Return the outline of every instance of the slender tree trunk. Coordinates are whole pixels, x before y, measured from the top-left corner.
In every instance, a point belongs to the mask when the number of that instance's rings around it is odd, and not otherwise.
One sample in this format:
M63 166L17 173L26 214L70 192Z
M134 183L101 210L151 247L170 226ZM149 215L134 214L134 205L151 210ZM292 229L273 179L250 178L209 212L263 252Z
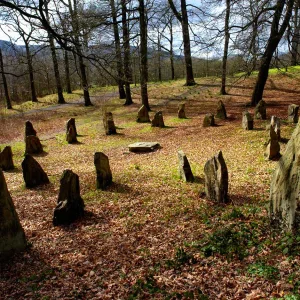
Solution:
M220 93L223 95L226 95L226 83L227 69L227 65L228 51L230 35L229 28L230 8L230 0L226 0L226 6L225 25L225 35L224 50L222 64L222 80Z
M9 94L8 87L4 70L4 64L3 60L2 51L0 47L0 69L1 71L3 84L5 97L6 103L6 108L8 109L12 109L11 101L10 98Z
M25 42L25 46L26 54L28 69L30 84L31 92L31 96L32 102L38 102L38 100L36 94L35 84L34 79L34 75L32 63L32 59L28 42L24 40Z
M65 50L64 53L64 61L65 73L66 89L67 93L70 94L72 93L70 77L69 59L68 53L69 52Z
M264 89L268 76L269 69L272 57L286 29L290 19L293 7L294 0L283 1L281 0L277 0L277 2L272 22L270 35L269 37L267 46L261 60L261 64L257 80L252 94L251 105L254 106L262 99ZM279 26L282 15L283 10L285 5L287 6L286 11L284 18L281 23L280 29Z
M160 33L158 29L158 81L162 82L160 81L162 81L162 76L161 61L161 44L160 44L161 42Z
M169 25L170 33L170 58L171 74L171 79L174 80L175 80L175 73L174 62L174 58L173 41L173 29L172 20L170 20L170 27Z
M298 63L298 53L299 37L300 31L299 12L299 0L296 0L294 11L294 21L293 19L294 26L294 30L291 43L291 64L292 66L296 66Z

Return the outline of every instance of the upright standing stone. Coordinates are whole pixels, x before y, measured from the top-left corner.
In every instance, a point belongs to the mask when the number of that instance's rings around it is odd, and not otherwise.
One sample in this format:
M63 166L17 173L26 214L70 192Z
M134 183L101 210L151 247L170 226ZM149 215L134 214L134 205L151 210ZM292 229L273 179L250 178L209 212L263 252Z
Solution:
M67 121L66 126L66 135L68 132L70 127L73 126L76 136L78 136L77 130L76 127L75 118L71 118Z
M38 137L36 136L31 135L26 137L25 146L25 153L28 154L38 154L43 153L43 148L41 143Z
M73 125L70 125L70 126L66 135L66 141L70 144L79 142L77 140L76 131Z
M278 141L280 141L281 137L281 132L280 128L281 124L280 122L280 118L276 117L277 116L272 116L271 119L270 126L273 127L274 131L277 135Z
M228 196L228 170L221 151L219 151L214 157L207 161L204 168L205 178L205 191L206 195L210 200L215 201L219 203L226 203L229 201Z
M217 108L216 118L223 119L227 119L227 115L226 110L224 103L220 100L219 100Z
M248 111L244 111L243 113L242 122L242 127L246 130L253 130L253 127L254 123L253 119L251 115Z
M255 108L255 110L254 114L256 119L260 119L265 120L267 119L266 112L266 102L264 100L260 100Z
M100 152L96 152L94 155L94 163L96 170L96 174L97 178L96 181L97 189L101 189L104 190L109 186L112 184L112 174L109 163L109 159L108 158L104 153Z
M32 156L27 154L24 159L22 163L23 177L27 188L32 188L41 185L50 183L47 175L40 165Z
M58 203L54 211L53 222L53 226L63 225L67 225L73 222L84 215L84 204L83 200L80 195L80 190L79 179L78 175L72 172L72 170L65 170L60 180L60 187L58 199Z
M206 127L215 126L214 115L212 114L206 114L203 121L203 127Z
M186 117L185 110L185 103L181 103L183 104L179 104L178 109L178 118L183 119L187 118Z
M288 122L291 123L298 123L298 117L299 105L292 104L288 106Z
M150 122L149 114L147 109L145 105L141 105L143 106L139 109L137 119L136 121L142 123Z
M24 138L26 141L26 137L29 136L36 136L36 131L33 127L32 123L30 121L26 121L25 124L25 134Z
M13 158L12 158L13 156L12 151L10 146L6 146L2 152L0 154L0 168L1 168L5 171L11 170L14 169Z
M19 220L16 210L6 184L5 178L1 169L0 170L0 260L5 259L11 255L15 252L24 250L26 246L26 241L24 232Z
M103 118L103 122L106 134L107 135L117 134L116 129L114 122L113 117L113 116L111 112L104 112Z
M187 182L193 182L194 180L194 176L193 176L189 162L186 156L182 150L180 150L179 152L178 150L179 168L179 174L180 178Z
M163 115L161 111L160 111L156 113L155 113L154 117L151 122L151 126L154 127L158 127L162 128L165 127L163 117Z
M270 126L270 140L267 146L265 153L265 157L270 160L278 159L280 156L280 146L278 141L278 137L275 131L274 130L273 126Z

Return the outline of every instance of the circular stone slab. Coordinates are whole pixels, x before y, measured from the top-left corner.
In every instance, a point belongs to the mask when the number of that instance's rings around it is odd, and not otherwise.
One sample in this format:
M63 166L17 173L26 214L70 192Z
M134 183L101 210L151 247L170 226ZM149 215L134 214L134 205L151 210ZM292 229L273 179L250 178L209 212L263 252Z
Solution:
M158 142L137 142L129 145L128 145L130 153L131 152L149 152L153 151L161 146L160 145Z

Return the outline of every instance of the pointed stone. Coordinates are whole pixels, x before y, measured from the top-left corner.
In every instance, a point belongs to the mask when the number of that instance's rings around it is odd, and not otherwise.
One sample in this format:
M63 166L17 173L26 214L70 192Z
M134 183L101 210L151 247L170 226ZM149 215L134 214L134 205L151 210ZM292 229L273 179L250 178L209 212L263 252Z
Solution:
M76 130L73 125L70 125L68 131L66 135L66 141L70 144L79 142L77 140L76 134Z
M299 105L292 104L288 106L288 122L291 123L298 123L298 119Z
M204 168L205 178L205 191L207 198L213 201L220 203L226 203L229 201L228 194L228 170L221 151L219 151L214 157L207 161Z
M273 128L275 133L276 133L278 141L280 141L281 137L281 131L280 129L281 125L280 118L276 117L277 116L272 116L271 119L270 126L274 127Z
M0 168L5 171L12 170L14 169L13 156L12 151L10 146L6 146L2 152L0 154Z
M254 123L253 119L251 115L248 111L244 111L243 113L242 122L242 127L246 130L253 130L253 127Z
M154 117L151 122L151 126L154 127L158 127L162 128L165 127L163 117L163 115L161 111L160 111L156 113L155 113Z
M25 153L28 154L39 154L43 153L43 148L41 143L38 137L37 136L29 135L31 136L27 136L26 139L25 144L26 142L25 149Z
M103 122L105 130L106 135L112 135L117 133L113 118L113 114L110 112L104 112L103 117Z
M266 120L267 119L266 110L266 102L264 100L260 100L255 108L255 110L254 115L256 119Z
M224 103L220 100L219 100L217 108L216 118L223 119L227 119L227 115L226 110Z
M79 179L78 175L72 172L72 170L65 170L60 180L60 187L57 206L54 211L53 222L53 226L64 225L68 225L84 215L84 204L83 200L80 195L80 190Z
M213 116L213 114L206 114L203 121L203 127L206 127L215 126L214 114Z
M112 184L112 174L109 163L109 159L108 158L104 153L100 152L96 152L94 155L94 164L96 169L96 173L97 179L96 181L97 189L101 189L104 190L109 186Z
M25 249L27 245L24 232L19 220L15 207L9 192L7 186L4 175L2 170L0 168L0 238L0 260L6 259L14 253Z
M180 178L184 180L186 182L192 182L194 181L194 177L188 160L186 156L182 150L180 150L179 152L178 150L179 168L179 174Z
M27 154L24 159L22 163L23 177L25 182L25 186L28 188L32 188L41 185L50 183L47 175L44 171L40 165L32 156Z
M142 123L150 122L149 114L147 108L146 109L145 105L141 105L143 106L139 109L137 119L136 121Z
M71 118L67 121L66 126L66 134L68 134L69 130L70 127L73 126L73 128L75 131L76 136L78 136L77 130L76 127L75 118Z
M178 118L183 119L187 118L186 117L185 110L185 103L181 103L183 104L179 104L178 109Z
M25 134L24 138L26 142L26 137L29 136L36 136L36 134L37 134L35 129L33 127L32 123L30 121L26 121L25 124Z
M270 126L270 139L266 149L265 154L266 159L273 160L275 160L279 158L280 156L280 145L278 141L278 137L275 131L274 130L273 126Z

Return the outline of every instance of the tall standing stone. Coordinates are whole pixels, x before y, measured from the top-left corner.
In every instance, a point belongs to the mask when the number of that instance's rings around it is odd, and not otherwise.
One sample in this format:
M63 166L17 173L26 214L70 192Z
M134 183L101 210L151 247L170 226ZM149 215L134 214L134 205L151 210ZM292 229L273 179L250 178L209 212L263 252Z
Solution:
M70 125L68 131L66 135L66 141L70 144L79 142L77 141L76 130L73 125Z
M214 157L207 161L204 168L205 178L205 192L207 197L211 200L220 203L226 203L229 201L228 196L228 170L221 151L219 151Z
M10 146L6 146L2 152L0 154L0 168L2 168L2 170L6 171L14 169L13 156L12 151Z
M104 112L103 117L103 122L106 134L107 135L112 135L117 133L113 118L113 114L110 112Z
M158 127L162 128L165 127L163 117L163 115L161 111L160 111L156 113L155 114L151 122L151 126L154 127Z
M32 156L27 154L24 159L22 163L23 177L27 188L32 188L41 185L50 183L47 175L40 165Z
M255 110L254 115L256 119L266 120L267 119L266 110L266 102L264 100L260 100L255 108Z
M279 158L280 156L280 145L278 141L278 137L275 131L274 130L273 126L270 126L270 139L265 152L265 157L270 160L274 160Z
M281 138L281 132L280 127L281 125L280 118L276 117L277 116L272 116L271 119L270 126L272 126L274 130L275 134L276 133L278 140L279 142Z
M187 182L192 182L194 181L194 177L188 160L186 156L182 150L180 150L179 152L178 150L179 168L178 166L179 172L179 174L180 178Z
M206 114L203 120L203 127L206 127L215 126L215 124L214 115L212 114Z
M246 130L253 130L253 127L254 123L253 119L251 115L248 111L244 111L243 113L242 122L242 127Z
M298 123L298 119L299 105L292 104L288 106L288 122L291 123Z
M39 154L43 153L43 147L38 137L37 136L29 135L31 136L27 136L25 142L25 153L28 154Z
M178 118L183 119L187 118L186 117L185 110L185 103L181 103L180 105L179 103L178 110Z
M78 136L76 125L75 120L75 118L70 118L66 123L66 135L68 132L70 127L73 126L76 136Z
M141 105L143 106L139 109L137 119L136 121L142 123L150 122L149 114L147 109L145 105Z
M223 119L227 119L227 115L226 110L224 103L220 100L219 99L217 109L216 118Z
M73 222L84 215L84 202L80 195L80 190L79 179L78 175L72 172L72 170L65 170L60 180L60 187L58 199L57 203L58 203L54 211L53 222L54 226L71 224Z
M112 174L109 163L109 159L108 158L104 153L100 152L96 152L94 155L94 163L96 170L96 177L97 175L96 183L97 189L101 189L104 190L109 186L112 184Z
M29 136L36 136L36 134L37 134L35 129L33 127L32 123L30 121L26 121L25 124L25 134L24 138L26 141L26 137Z
M0 168L0 260L5 259L11 255L15 252L21 251L25 249L27 245L24 232L19 220L15 207L9 192L7 186L2 170Z

